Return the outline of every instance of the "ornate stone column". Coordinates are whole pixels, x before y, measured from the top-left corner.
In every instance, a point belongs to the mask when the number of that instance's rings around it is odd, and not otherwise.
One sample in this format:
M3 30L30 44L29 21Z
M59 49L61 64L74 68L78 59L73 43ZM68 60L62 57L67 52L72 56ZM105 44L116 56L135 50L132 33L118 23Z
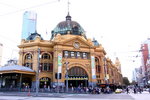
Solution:
M91 81L89 81L89 85L93 87L96 86L96 73L95 60L95 56L94 49L89 50L92 52L90 52L91 54Z
M62 68L63 64L62 63L62 59L63 55L62 46L58 45L55 45L54 47L53 54L54 52L53 65L53 80L52 85L56 85L57 87L57 85L62 86L64 85L64 82L62 82L62 76L61 79L59 75L63 76L62 75ZM60 79L56 79L56 77L58 78Z

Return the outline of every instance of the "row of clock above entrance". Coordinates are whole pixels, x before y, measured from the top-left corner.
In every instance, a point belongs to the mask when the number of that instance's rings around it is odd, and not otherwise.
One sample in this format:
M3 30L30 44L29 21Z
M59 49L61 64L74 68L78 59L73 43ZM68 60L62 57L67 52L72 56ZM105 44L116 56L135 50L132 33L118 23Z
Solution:
M86 59L90 59L90 53L86 52L82 52L74 51L63 51L63 57L68 58L75 58Z

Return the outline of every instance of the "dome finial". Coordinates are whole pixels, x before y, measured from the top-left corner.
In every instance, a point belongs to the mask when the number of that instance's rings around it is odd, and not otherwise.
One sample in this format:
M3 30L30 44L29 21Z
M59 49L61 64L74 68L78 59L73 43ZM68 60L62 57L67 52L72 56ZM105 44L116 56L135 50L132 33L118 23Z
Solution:
M69 0L68 1L68 15L66 16L66 20L70 20L71 22L71 17L69 13L69 7L70 3Z
M69 11L68 14L66 17L66 21L69 21L67 20L71 21L71 16L69 15Z
M68 1L68 15L69 13L69 7L70 3L69 0Z

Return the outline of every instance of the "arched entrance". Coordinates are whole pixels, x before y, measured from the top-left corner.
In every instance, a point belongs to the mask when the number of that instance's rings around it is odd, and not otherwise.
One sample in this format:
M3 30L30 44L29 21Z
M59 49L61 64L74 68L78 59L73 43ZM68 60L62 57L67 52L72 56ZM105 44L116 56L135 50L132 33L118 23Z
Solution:
M40 88L46 88L50 87L51 81L51 79L47 77L42 77L40 80Z
M79 87L77 86L86 87L88 86L88 75L86 71L82 68L77 66L73 67L72 68L68 70L68 86L70 87L74 86L72 87ZM65 83L66 85L66 81L65 79Z

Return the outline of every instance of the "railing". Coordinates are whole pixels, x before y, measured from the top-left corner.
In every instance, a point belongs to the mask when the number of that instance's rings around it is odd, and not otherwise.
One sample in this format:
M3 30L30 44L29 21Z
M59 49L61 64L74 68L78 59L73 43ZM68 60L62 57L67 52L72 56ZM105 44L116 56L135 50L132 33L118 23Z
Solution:
M20 89L18 88L0 88L0 91L4 91L2 92L7 91L20 91Z

